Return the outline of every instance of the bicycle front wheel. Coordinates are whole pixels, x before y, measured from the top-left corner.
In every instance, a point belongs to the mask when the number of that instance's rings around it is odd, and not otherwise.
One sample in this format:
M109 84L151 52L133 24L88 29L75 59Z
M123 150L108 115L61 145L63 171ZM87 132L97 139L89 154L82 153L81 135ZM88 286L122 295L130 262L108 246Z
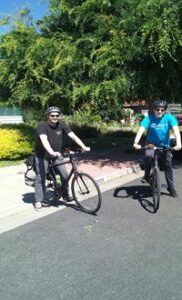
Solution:
M153 204L154 212L156 212L159 208L160 200L161 190L160 177L160 173L158 168L156 166L153 171L152 178L152 188Z
M75 201L80 209L88 213L93 214L97 212L100 208L101 207L102 197L100 189L96 181L89 175L85 173L77 173L73 178L71 187L73 196Z

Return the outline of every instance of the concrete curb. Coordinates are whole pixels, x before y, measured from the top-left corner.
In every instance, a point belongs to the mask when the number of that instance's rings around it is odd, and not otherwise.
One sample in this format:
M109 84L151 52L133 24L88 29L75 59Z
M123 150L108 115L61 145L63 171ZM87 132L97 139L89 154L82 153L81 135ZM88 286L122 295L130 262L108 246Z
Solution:
M111 180L113 180L117 178L119 178L123 176L129 175L133 173L136 173L140 171L140 166L137 164L131 167L127 167L122 169L118 171L113 172L109 174L107 174L104 176L100 176L95 178L96 181L100 184L105 183Z

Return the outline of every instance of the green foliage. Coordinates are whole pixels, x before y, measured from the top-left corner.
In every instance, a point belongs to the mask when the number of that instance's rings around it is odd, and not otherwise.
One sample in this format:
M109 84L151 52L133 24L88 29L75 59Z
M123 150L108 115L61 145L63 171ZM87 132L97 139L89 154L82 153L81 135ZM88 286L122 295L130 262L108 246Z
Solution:
M71 128L78 136L85 137L92 136L97 136L104 133L107 129L107 124L103 122L100 116L100 115L97 114L93 115L89 109L85 109L84 111L76 112L71 116L64 116L63 119Z
M139 114L135 114L134 118L136 118L134 119L140 122L144 117L144 115L142 114L137 113Z
M149 45L149 50L154 59L159 60L163 66L164 57L169 56L174 59L174 55L178 46L180 46L182 42L182 36L181 31L179 25L181 21L180 18L181 18L180 14L181 4L180 5L171 0L166 2L165 0L155 1L156 0L149 1L144 0L139 3L138 8L138 13L143 17L140 32L141 30L142 36L142 42Z
M182 84L180 80L182 73L181 59L182 47L181 18L182 1L148 0L87 0L83 1L77 0L49 0L50 8L50 13L36 24L32 23L29 8L25 6L19 13L19 17L14 19L4 18L1 23L11 22L11 30L0 38L0 101L19 105L23 108L28 106L43 111L49 105L60 105L66 114L71 114L87 103L91 106L93 115L98 114L103 118L119 119L121 115L121 107L124 100L141 98L149 100L156 97L164 97L169 101L180 101L182 92Z
M6 160L4 159L12 160L19 159L27 156L32 153L32 152L34 148L34 133L32 129L31 128L24 125L1 125L0 130L0 160Z
M40 122L42 122L43 119L45 119L45 114L43 110L37 109L34 107L25 107L22 109L22 113L25 124L33 128L36 128Z
M123 128L121 128L120 124L114 121L103 122L101 118L98 114L93 115L89 105L85 105L85 110L76 113L72 116L63 116L63 121L71 127L73 131L77 134L89 145L94 149L102 149L119 146L126 144L133 139L135 134L133 131ZM20 125L0 125L0 166L4 166L4 160L14 161L18 161L23 159L29 155L34 151L35 141L35 131L34 127L22 124ZM74 149L74 148L78 146L69 139L66 139L64 145L66 147L68 146Z
M133 53L131 57L132 67L135 71L136 87L135 92L142 97L146 99L152 99L158 97L164 97L171 102L179 101L182 92L181 87L177 79L181 77L181 63L178 56L181 55L181 13L182 3L179 1L175 2L171 0L169 1L159 0L138 0L131 2L126 0L125 2L128 4L127 11L124 18L121 22L126 33L127 33L128 53L130 53L130 48ZM130 12L133 7L132 18Z

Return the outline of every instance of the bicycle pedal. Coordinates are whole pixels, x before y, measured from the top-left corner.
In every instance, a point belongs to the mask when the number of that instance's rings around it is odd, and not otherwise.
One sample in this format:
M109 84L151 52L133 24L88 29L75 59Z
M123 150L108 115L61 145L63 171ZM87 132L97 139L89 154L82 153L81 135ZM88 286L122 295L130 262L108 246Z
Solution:
M144 183L148 183L148 180L146 178L142 178L141 182Z
M74 201L74 198L72 197L67 197L62 199L66 202L70 202Z

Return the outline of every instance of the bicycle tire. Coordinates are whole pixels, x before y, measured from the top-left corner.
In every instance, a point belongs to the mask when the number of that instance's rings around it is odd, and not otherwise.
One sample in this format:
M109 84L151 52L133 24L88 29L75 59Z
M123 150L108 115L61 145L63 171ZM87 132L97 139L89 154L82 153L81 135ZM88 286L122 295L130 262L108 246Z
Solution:
M152 190L153 204L154 212L157 212L158 208L159 210L160 201L161 191L160 176L160 172L158 167L154 167L152 175Z
M101 207L102 199L102 195L99 187L96 181L89 174L80 172L80 173L75 174L72 181L71 188L74 199L79 208L83 211L92 214L96 213L100 208Z

